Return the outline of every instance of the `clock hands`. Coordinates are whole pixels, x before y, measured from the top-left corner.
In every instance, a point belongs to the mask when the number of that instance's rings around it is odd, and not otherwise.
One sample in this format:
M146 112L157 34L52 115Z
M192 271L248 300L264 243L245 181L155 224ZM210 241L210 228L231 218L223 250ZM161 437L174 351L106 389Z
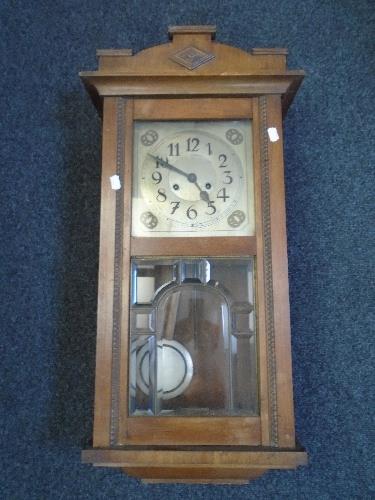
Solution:
M177 173L187 178L189 182L193 183L198 189L200 193L200 197L204 202L210 203L209 195L206 191L202 190L197 182L197 178L196 174L192 173L189 174L170 164L168 161L149 153L147 154L158 163L157 164L161 165L161 166Z
M197 183L198 182L194 182L195 186L199 189L200 193L200 198L208 203L210 202L209 195L207 192L208 191L203 191Z
M185 176L190 182L194 182L189 179L189 175L194 175L195 181L196 179L196 178L195 174L188 174L183 171L172 165L167 161L161 158L148 153L149 156L154 159L157 163L163 167L180 174L181 175Z

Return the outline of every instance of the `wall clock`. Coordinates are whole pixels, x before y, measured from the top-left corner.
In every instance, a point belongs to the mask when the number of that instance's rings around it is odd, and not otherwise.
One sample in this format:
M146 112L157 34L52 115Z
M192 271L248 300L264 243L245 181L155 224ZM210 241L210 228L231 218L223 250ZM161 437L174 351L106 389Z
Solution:
M99 466L119 468L148 482L186 482L243 483L271 469L290 469L306 463L307 455L296 443L294 435L282 142L282 114L286 112L303 78L303 72L286 70L286 49L254 49L250 52L214 42L214 26L181 26L169 28L170 42L133 54L128 50L98 50L99 71L81 73L81 77L103 118L103 151L95 406L93 448L82 452L83 461Z

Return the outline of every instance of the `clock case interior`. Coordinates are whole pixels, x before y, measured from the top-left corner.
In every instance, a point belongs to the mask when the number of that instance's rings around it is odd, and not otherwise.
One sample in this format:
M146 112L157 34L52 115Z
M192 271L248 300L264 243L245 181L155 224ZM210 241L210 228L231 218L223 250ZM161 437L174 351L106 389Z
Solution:
M303 77L303 72L286 70L284 49L255 49L250 53L214 42L213 27L177 27L170 30L171 43L145 50L133 57L129 51L99 51L99 71L82 73L81 77L103 117L103 153L96 379L93 448L83 451L82 460L98 466L118 467L130 474L151 482L244 482L272 468L293 468L306 462L306 454L295 442L292 387L282 144L282 119ZM134 123L138 120L251 120L253 133L255 234L247 236L223 237L132 237L131 225ZM252 300L232 301L227 318L235 332L236 308L246 315L253 314L253 324L247 323L247 348L252 337L252 348L242 365L251 360L247 378L242 375L245 389L235 405L233 383L228 390L228 379L233 376L223 359L224 374L216 394L203 382L212 371L204 360L215 359L210 345L198 350L205 359L199 361L202 370L208 370L200 382L200 392L192 403L172 404L185 393L158 398L157 367L159 341L166 350L176 348L187 358L172 338L160 337L142 328L153 328L156 312L144 306L139 321L141 331L137 332L136 303L132 302L132 269L143 266L147 259L153 259L153 264L170 261L176 272L175 287L184 285L181 268L189 269L183 295L187 301L198 294L202 321L205 317L203 309L217 300L203 297L209 285L199 274L200 263L225 260L250 266L254 279ZM209 63L190 70L174 62L187 46L213 55ZM122 187L118 190L111 189L110 176L118 174ZM271 143L268 134L268 127L278 128L279 140ZM147 359L148 372L137 360L138 353ZM137 370L140 377L147 380L142 389L137 382ZM144 335L152 339L143 344L136 343ZM202 402L205 388L207 393L207 405ZM137 403L136 391L143 393ZM183 346L183 333L177 343ZM173 294L167 299L173 303Z

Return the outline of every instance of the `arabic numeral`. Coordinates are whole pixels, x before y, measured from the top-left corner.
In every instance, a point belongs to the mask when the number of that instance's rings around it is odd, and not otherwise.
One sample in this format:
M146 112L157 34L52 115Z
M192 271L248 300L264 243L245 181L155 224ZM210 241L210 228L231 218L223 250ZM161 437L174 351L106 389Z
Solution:
M187 209L186 215L187 213L187 217L191 220L194 220L197 216L198 214L196 210L191 206Z
M162 180L162 176L160 172L156 171L155 170L152 174L152 180L156 183L154 184L159 184Z
M172 206L172 210L171 214L173 215L179 207L180 206L180 202L172 202L174 201L170 202Z
M220 154L218 158L220 163L219 167L221 168L225 168L229 166L226 164L227 160L227 156L224 154Z
M231 184L233 181L233 177L231 175L227 175L233 173L230 171L224 171L224 172L226 175L223 181L226 184Z
M168 145L169 152L169 156L180 156L179 147L179 143L172 143Z
M156 196L157 201L161 202L165 202L167 198L166 194L165 193L165 189L163 188L159 188L157 198Z
M192 138L188 138L187 141L187 151L189 152L193 152L198 151L199 147L200 140L198 138L194 137Z
M206 211L206 214L211 215L215 214L216 212L216 206L215 208L214 203L213 201L209 201L207 207L213 210L209 212Z
M223 188L218 191L217 196L218 199L223 199L223 202L225 202L227 201L225 200L230 198L230 196L226 194L226 188Z

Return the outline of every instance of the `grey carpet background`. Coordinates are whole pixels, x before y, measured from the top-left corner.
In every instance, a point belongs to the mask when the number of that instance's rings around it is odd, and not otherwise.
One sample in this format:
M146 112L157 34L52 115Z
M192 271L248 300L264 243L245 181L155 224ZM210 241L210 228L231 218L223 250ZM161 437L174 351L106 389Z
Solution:
M374 351L373 278L374 112L374 3L369 0L295 0L149 1L48 0L31 1L3 0L0 5L1 99L0 287L1 388L1 458L0 497L6 499L75 499L240 498L289 499L374 498L373 469ZM297 436L309 453L310 466L293 471L274 471L244 487L163 485L145 486L115 470L99 470L80 463L80 450L91 438L94 371L98 248L100 156L100 121L79 80L77 71L96 68L95 48L131 48L135 51L167 41L167 26L171 24L217 24L217 40L246 49L253 47L288 47L290 68L304 68L308 75L285 121L285 145L289 263Z

